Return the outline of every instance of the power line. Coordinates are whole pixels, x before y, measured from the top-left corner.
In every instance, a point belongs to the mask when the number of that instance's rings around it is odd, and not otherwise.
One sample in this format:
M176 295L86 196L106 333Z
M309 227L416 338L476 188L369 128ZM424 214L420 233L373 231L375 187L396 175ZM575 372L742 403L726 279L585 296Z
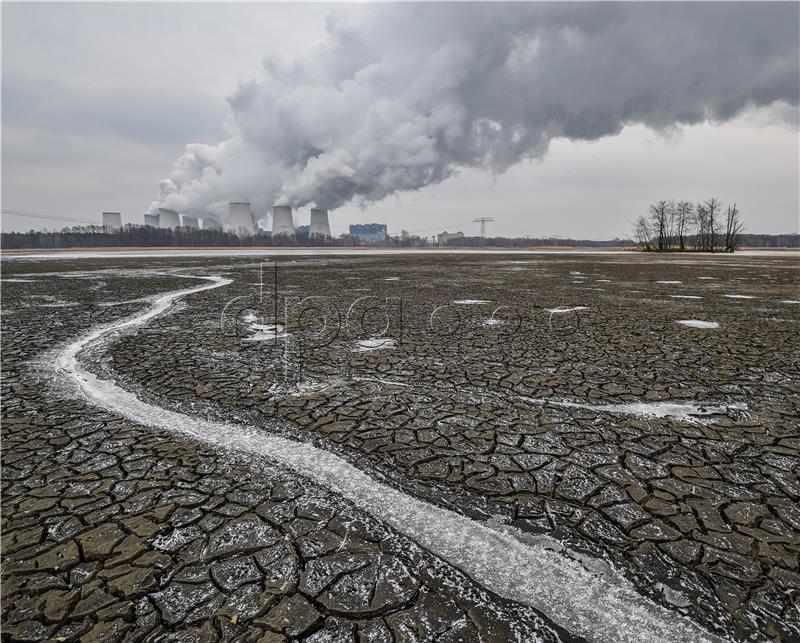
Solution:
M2 209L2 214L17 216L22 217L44 219L67 222L74 222L96 225L101 225L94 221L90 221L78 218L66 217L54 215L17 210Z

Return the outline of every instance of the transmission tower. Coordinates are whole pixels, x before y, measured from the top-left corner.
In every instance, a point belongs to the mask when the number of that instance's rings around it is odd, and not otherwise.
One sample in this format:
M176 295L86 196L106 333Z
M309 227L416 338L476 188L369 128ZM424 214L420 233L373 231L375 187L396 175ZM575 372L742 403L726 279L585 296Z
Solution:
M492 222L495 220L491 217L479 217L481 218L476 218L472 221L481 223L480 229L480 233L482 240L482 245L485 246L486 244L486 222Z

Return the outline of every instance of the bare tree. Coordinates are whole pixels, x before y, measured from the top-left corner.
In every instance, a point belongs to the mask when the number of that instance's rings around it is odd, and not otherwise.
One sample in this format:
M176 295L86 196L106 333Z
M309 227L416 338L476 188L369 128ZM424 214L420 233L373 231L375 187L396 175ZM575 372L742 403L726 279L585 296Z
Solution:
M652 225L653 233L656 237L656 248L659 252L668 250L668 246L669 210L667 202L663 200L649 206L650 220Z
M675 233L677 237L678 245L681 251L685 250L686 235L694 214L694 205L688 201L679 201L675 206L674 212L675 228Z
M713 197L702 203L707 216L707 224L706 247L702 249L712 252L716 250L716 241L719 231L719 223L721 203Z
M733 253L738 245L738 238L740 234L745 228L741 220L740 212L735 204L728 206L726 217L725 252Z
M706 250L707 244L708 214L703 204L699 203L695 206L694 215L695 235L694 250Z
M646 251L650 251L653 250L653 239L649 220L643 215L636 220L634 227L634 240L640 248Z

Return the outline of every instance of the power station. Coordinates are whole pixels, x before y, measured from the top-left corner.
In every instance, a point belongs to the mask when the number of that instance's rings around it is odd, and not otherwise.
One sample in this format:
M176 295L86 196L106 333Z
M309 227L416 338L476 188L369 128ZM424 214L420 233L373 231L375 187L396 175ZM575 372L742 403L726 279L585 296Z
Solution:
M109 228L114 229L118 229L122 227L121 214L120 212L102 212L102 216L103 226Z
M180 225L179 218L179 214L175 210L163 208L159 208L158 212L159 220L159 228L176 228Z
M250 203L246 202L231 202L229 205L229 227L231 231L242 236L251 236L255 234L255 228L251 211Z
M331 237L331 235L327 209L315 208L311 208L310 221L309 236L318 236Z
M164 229L174 229L182 226L194 230L225 230L240 236L269 235L269 231L260 226L251 208L251 203L243 201L230 201L228 205L228 221L224 224L216 214L205 212L194 214L184 214L170 208L160 208L155 212L144 213L144 225ZM322 238L332 238L328 209L316 207L310 209L310 225L295 226L292 207L288 205L272 205L272 236L294 236ZM358 224L350 226L350 234L364 243L384 243L388 236L385 224ZM120 212L103 212L103 225L110 229L118 229L122 227ZM450 236L445 233L439 236Z
M283 235L295 235L295 228L292 215L292 208L289 206L274 205L272 209L273 220L272 227L272 236Z
M222 226L218 218L214 215L210 213L204 213L202 217L202 227L204 230L209 229L221 230Z

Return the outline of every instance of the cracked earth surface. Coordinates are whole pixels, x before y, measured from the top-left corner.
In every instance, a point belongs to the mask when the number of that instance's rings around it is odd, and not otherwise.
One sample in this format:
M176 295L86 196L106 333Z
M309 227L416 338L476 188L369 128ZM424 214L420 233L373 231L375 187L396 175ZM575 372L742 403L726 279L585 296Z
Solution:
M271 267L243 260L145 261L163 276L136 272L142 260L3 262L3 636L13 640L220 640L518 640L570 638L570 634L530 609L494 597L462 574L327 491L276 467L219 452L132 424L52 389L50 379L31 361L91 326L137 312L146 295L195 285L178 274L222 274L234 280L231 286L186 297L169 313L111 342L103 353L88 356L92 369L161 406L214 418L233 417L333 451L380 479L433 503L560 541L571 555L602 561L652 599L730 639L800 639L800 511L799 359L800 283L794 258L497 256L297 258L279 260L277 321ZM322 316L349 321L337 335L318 323ZM715 321L719 329L685 328L678 320ZM690 411L668 413L667 402Z

